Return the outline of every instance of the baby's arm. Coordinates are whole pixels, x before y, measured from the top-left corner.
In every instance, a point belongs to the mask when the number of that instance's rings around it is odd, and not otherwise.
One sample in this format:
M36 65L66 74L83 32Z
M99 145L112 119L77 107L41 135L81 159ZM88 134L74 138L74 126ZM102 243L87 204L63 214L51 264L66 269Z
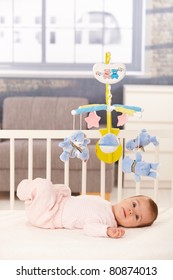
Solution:
M113 238L120 238L125 234L125 230L121 228L113 227L108 227L107 229L107 233L108 237Z
M84 231L86 235L91 236L100 237L104 237L119 238L123 236L125 232L125 230L120 228L114 227L109 227L108 225L97 223L88 223L84 225Z

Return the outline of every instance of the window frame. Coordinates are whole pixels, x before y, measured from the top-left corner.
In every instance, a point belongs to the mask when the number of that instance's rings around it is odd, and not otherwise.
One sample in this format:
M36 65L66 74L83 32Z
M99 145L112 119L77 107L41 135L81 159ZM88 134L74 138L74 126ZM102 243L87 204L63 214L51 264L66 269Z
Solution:
M6 76L8 73L13 76L13 73L22 76L32 76L32 72L34 76L38 74L38 76L49 76L49 73L53 78L54 74L55 76L67 74L67 76L82 76L82 77L86 76L90 77L91 76L93 64L89 63L50 63L46 62L46 20L46 0L42 0L42 42L45 42L42 46L42 62L38 63L15 63L17 62L9 63L1 63L0 61L0 66L1 76ZM133 0L133 33L132 46L133 44L132 51L132 63L125 63L127 72L127 74L140 74L144 72L144 35L145 37L144 30L145 8L145 0ZM104 62L104 53L103 56L103 60L100 62Z

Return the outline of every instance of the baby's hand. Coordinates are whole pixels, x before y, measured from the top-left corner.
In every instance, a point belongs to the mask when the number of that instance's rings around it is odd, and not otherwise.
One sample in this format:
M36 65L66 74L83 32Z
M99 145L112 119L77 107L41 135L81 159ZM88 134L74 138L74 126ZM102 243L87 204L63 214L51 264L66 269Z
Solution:
M125 230L121 228L112 227L108 227L107 230L107 235L112 238L120 238L125 234Z

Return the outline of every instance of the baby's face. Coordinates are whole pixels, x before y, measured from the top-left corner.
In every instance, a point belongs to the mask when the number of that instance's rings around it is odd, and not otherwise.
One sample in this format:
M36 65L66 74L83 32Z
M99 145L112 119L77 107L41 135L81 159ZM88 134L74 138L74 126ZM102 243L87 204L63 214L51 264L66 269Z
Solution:
M145 197L136 197L132 198L128 198L120 202L115 205L113 205L113 212L118 225L126 227L137 227L142 226L149 223L153 220L153 216L150 209L148 199Z

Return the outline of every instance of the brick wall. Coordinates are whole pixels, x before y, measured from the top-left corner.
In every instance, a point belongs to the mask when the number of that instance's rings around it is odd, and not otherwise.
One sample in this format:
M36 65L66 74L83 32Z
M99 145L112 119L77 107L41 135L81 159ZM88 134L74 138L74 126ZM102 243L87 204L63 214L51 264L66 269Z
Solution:
M146 57L149 57L149 60L147 62L147 69L153 77L168 76L173 76L173 0L152 0L147 7L146 14L146 38L149 37L146 43Z

